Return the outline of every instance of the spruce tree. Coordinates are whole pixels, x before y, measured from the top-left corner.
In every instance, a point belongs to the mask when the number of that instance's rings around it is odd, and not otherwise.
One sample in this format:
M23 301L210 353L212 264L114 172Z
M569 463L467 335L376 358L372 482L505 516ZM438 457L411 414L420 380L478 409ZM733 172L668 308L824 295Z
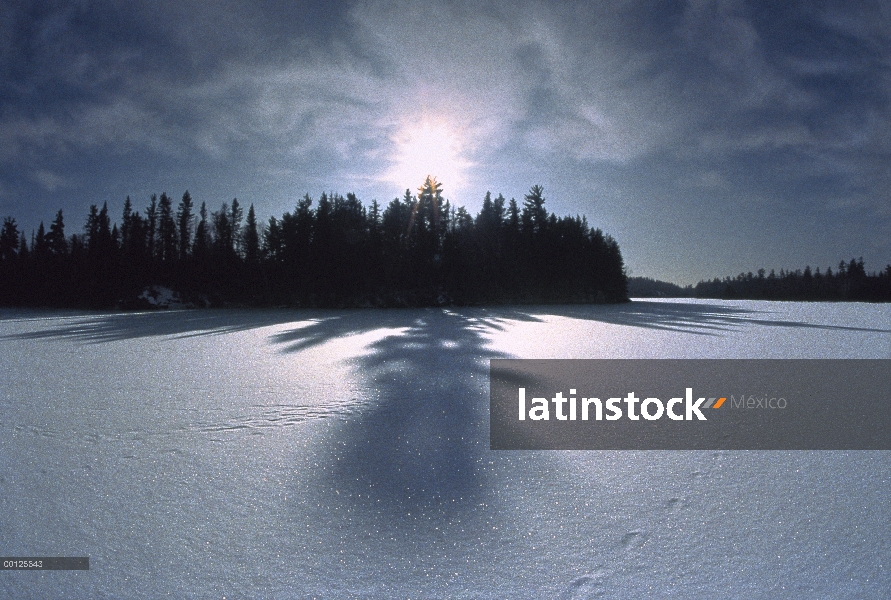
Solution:
M8 215L4 220L0 234L0 260L7 264L15 262L18 253L19 243L19 233L15 219Z
M158 222L158 206L157 208L158 199L156 195L152 194L150 198L150 203L146 210L146 247L149 260L153 261L155 256L156 240L156 233Z
M260 254L259 233L257 227L254 205L251 204L248 211L247 218L243 235L243 245L245 262L253 268L256 268L257 263L259 262Z
M231 205L231 212L229 216L229 224L231 231L232 250L237 254L240 254L241 248L241 223L243 216L243 211L236 197L234 198Z
M193 203L189 192L186 190L183 195L177 210L177 217L179 237L179 255L181 261L185 261L191 252L193 220Z
M196 228L193 248L192 253L194 257L204 259L210 247L210 233L208 219L208 214L205 202L202 202L199 212L199 219Z
M178 237L176 223L173 214L172 200L166 193L162 193L158 203L158 234L157 257L161 263L170 263L178 257L177 247Z
M38 227L37 231L32 247L33 252L36 258L40 260L44 259L49 253L49 249L43 221L41 221Z
M526 195L522 214L523 218L524 228L528 228L531 233L535 234L544 230L548 219L548 215L547 211L544 207L545 201L543 194L543 187L540 185L534 185Z

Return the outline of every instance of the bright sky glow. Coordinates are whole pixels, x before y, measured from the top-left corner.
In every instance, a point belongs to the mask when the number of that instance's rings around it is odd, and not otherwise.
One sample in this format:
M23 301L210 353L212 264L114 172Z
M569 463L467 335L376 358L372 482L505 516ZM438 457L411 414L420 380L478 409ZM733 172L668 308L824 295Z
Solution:
M463 156L463 147L458 131L444 123L426 120L419 123L412 123L406 126L395 139L396 151L392 168L385 176L385 180L413 191L422 184L428 175L433 176L451 191L461 187L465 180L464 172L471 165Z
M267 1L108 3L107 10L79 10L79 4L22 0L3 3L0 36L0 218L13 217L27 238L63 208L68 234L81 232L90 205L105 203L119 227L125 197L144 214L152 194L190 195L213 212L236 196L245 208L253 204L260 222L293 209L295 198L331 191L385 204L408 189L415 193L428 174L438 178L449 201L476 214L487 191L521 201L531 185L543 184L549 212L582 216L616 238L631 273L687 284L752 270L828 267L863 255L867 271L880 270L891 260L891 218L887 190L891 188L891 77L891 23L885 1L819 3L821 8L766 0L660 3L660 11L643 2L523 2L401 2Z

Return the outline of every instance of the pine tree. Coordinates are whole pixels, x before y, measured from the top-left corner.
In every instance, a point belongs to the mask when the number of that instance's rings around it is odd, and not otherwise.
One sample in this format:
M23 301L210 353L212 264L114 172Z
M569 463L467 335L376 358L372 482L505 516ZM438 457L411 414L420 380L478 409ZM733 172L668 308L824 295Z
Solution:
M210 247L208 214L205 202L202 202L199 212L199 219L196 228L193 248L192 253L194 257L203 259L207 254Z
M98 243L99 231L99 219L97 206L94 204L89 207L88 217L84 227L85 240L87 252L90 254L94 254Z
M20 263L24 263L29 259L30 253L27 242L24 232L21 232L19 240L18 257Z
M32 245L33 253L40 261L49 254L49 249L43 221L41 221L38 227L36 235Z
M149 259L153 260L155 256L156 239L156 235L158 215L158 211L157 204L158 200L156 195L152 194L150 198L150 203L146 210L146 248Z
M368 212L368 219L367 219L369 238L375 248L379 248L381 233L382 217L380 205L376 199L374 199Z
M170 263L178 257L177 246L178 239L176 224L173 214L172 200L166 193L162 193L159 200L158 205L159 216L158 219L158 236L157 257L160 262L165 263Z
M534 185L526 195L522 214L524 229L533 234L541 233L545 228L548 220L548 215L547 211L544 207L545 199L543 195L543 187L540 185Z
M97 218L97 237L94 249L99 255L106 259L111 260L113 252L113 244L107 205L107 203L103 203L103 207L99 212Z
M246 224L243 234L243 242L245 262L253 267L259 262L260 254L259 233L257 227L254 205L251 204L248 211Z
M482 232L490 234L493 232L496 220L494 205L491 197L491 193L487 191L483 201L481 210L477 216L476 221L477 228Z
M241 250L241 223L243 216L243 211L236 197L234 198L231 207L231 212L229 216L229 222L231 230L232 249L237 255Z
M191 239L193 224L193 205L191 197L187 189L183 195L177 210L177 218L179 234L179 244L180 260L185 261L191 250Z
M440 224L443 200L442 195L443 187L441 183L437 181L435 177L428 176L422 186L418 188L418 194L415 212L415 223L424 231L429 231L433 233L437 236L440 234Z
M17 256L19 245L19 232L14 218L8 216L4 220L0 234L0 260L7 264L15 262Z
M231 215L228 203L223 203L219 211L212 213L211 218L213 229L213 244L218 257L223 260L228 260L232 254L234 246L231 219Z
M125 200L122 217L121 230L121 247L127 250L130 246L130 238L133 225L133 214L131 201L128 195Z
M268 224L264 231L263 236L264 241L263 246L263 254L270 262L275 263L279 262L282 257L282 242L283 244L281 229L278 220L274 217L270 217Z
M513 197L510 201L508 211L507 222L509 230L519 234L520 230L520 211L516 201Z

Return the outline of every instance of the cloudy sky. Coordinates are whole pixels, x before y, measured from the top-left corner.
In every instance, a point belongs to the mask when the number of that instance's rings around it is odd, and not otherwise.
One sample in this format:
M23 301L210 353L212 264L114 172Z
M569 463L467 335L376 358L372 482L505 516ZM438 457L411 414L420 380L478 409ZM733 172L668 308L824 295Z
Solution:
M118 219L127 194L142 209L152 193L167 192L177 198L186 190L212 210L236 197L266 219L292 209L297 198L326 191L355 192L364 202L389 200L421 185L426 170L435 170L450 200L476 213L487 190L520 200L532 184L543 184L548 207L559 215L579 213L617 238L631 273L684 283L751 270L835 266L839 260L863 256L869 271L891 262L891 8L884 2L521 2L298 2L222 1L0 2L0 216L12 215L28 233L63 208L70 234L81 229L89 205L105 202Z

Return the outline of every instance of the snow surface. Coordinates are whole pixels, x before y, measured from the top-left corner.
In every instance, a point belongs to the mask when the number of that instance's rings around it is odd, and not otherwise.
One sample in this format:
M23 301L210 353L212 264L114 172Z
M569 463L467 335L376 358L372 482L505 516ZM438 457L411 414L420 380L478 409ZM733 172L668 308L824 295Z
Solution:
M134 313L0 312L0 554L7 556L90 556L90 571L0 572L0 597L17 598L365 598L847 598L888 599L891 581L891 452L495 452L488 450L488 358L891 358L891 305L662 300L623 305L394 310L204 310Z

